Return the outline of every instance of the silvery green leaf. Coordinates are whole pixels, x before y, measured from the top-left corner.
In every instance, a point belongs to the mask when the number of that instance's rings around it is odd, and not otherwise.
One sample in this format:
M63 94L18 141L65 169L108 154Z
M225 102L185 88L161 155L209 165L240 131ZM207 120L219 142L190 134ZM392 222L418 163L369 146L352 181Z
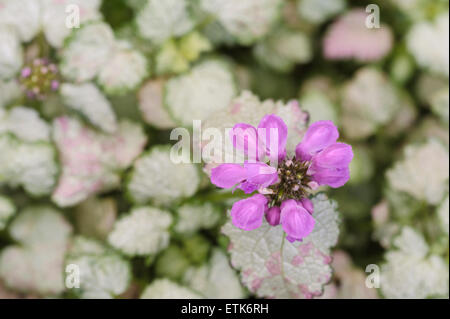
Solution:
M203 297L190 289L182 286L178 284L167 279L156 279L150 284L146 287L142 294L140 298L143 299L202 299Z
M283 2L279 0L249 0L245 1L233 0L224 1L218 0L202 0L200 3L203 10L210 14L214 15L230 34L237 38L238 41L243 44L250 44L266 35L279 15Z
M194 22L192 19L188 9L189 2L185 0L167 0L163 1L155 0L147 0L145 5L139 12L136 18L137 27L142 36L156 44L160 44L170 37L178 37L190 31L194 26Z
M58 171L58 166L56 160L56 153L52 145L44 142L33 142L35 143L24 142L9 134L0 134L0 183L5 183L13 187L22 186L30 195L41 196L49 194L54 188Z
M294 31L286 29L281 29L272 33L264 40L255 45L253 51L256 58L262 63L279 72L290 72L294 68L296 64L307 63L312 59L312 49L309 37L305 33L298 31Z
M70 265L78 267L80 277L79 288L73 288L72 291L81 298L86 299L109 299L117 296L126 291L131 279L131 268L129 262L118 254L108 249L98 242L91 240L78 237L74 238L75 243L73 248L71 248L65 261L66 266Z
M42 28L47 40L52 47L60 48L63 44L64 39L70 35L71 31L76 27L70 28L72 26L66 22L71 23L70 19L70 14L74 14L74 12L80 12L79 21L80 25L86 23L99 20L102 18L100 11L101 0L61 0L57 1L49 0L42 0L42 6L41 17ZM68 5L77 6L77 11L73 11L73 8Z
M74 35L70 38L62 53L62 61L60 65L61 73L67 78L76 82L82 82L94 79L103 67L106 61L110 59L114 51L115 40L113 31L109 25L105 23L93 23L82 27L76 31Z
M137 256L153 255L157 253L168 246L170 237L168 230L173 220L172 216L169 212L152 207L146 206L133 209L130 213L120 218L115 224L111 232L108 237L108 241L111 246L121 251L125 254L131 256L139 255Z
M448 265L440 256L430 253L428 244L420 233L409 227L404 227L398 237L394 239L394 244L397 248L391 249L385 254L386 263L381 266L380 288L385 297L394 299L411 298L418 299L430 297L448 297L449 288L448 283L449 278Z
M184 234L192 234L202 229L206 229L211 228L217 225L221 218L221 214L216 206L210 203L203 204L185 204L178 208L177 211L178 218L174 227L174 229L177 233Z
M169 112L175 120L184 126L193 126L193 120L203 120L207 118L211 115L226 108L236 94L236 88L233 76L229 67L226 63L219 60L206 60L194 66L189 72L170 79L165 86L165 98L164 100Z
M303 109L310 114L310 124L320 120L329 120L338 125L338 106L334 103L323 93L316 90L311 90L311 91L304 93L300 98L299 102Z
M231 263L233 267L240 270L242 282L248 289L259 297L286 298L311 298L322 294L324 285L330 280L332 273L330 265L331 259L331 248L336 245L339 233L337 205L322 193L313 197L314 211L313 215L316 224L311 234L301 242L292 243L287 240L281 225L272 227L265 220L260 228L250 231L245 231L235 227L230 221L223 227L223 231L230 239L229 251L231 255Z
M67 222L60 212L48 206L30 206L20 213L13 221L9 228L10 236L16 240L18 244L9 246L2 250L0 257L0 277L9 288L16 291L30 293L45 296L51 296L60 294L64 290L63 269L63 264L64 256L72 229L71 225Z
M341 123L346 136L353 139L363 139L375 133L376 129L382 125L387 124L395 115L401 105L398 92L393 84L384 73L372 67L363 67L356 72L353 78L343 85L342 90L342 110Z
M148 152L140 156L135 162L128 182L127 189L128 195L130 199L139 204L144 204L151 201L157 204L166 205L171 204L175 201L180 199L189 197L196 193L200 182L200 174L195 164L189 163L174 163L171 157L171 153L169 144L164 146L155 146Z
M2 25L10 25L17 31L21 41L26 42L30 41L39 31L41 24L41 15L42 4L40 0L0 0L0 29ZM4 41L0 41L1 44Z
M12 27L8 26L3 26L0 21L0 81L9 79L16 75L19 71L23 63L22 50L21 44L19 39L15 31ZM0 6L0 14L2 10ZM1 15L0 20L1 22Z
M131 47L127 42L118 42L117 47L114 53L102 68L98 76L98 81L101 86L107 93L111 94L127 92L136 88L148 74L148 64L146 59L140 52L133 49Z
M389 184L392 189L409 195L418 200L424 200L433 205L437 205L443 198L445 193L448 189L449 167L448 149L438 141L434 139L430 139L424 143L407 145L404 150L404 155L403 159L395 163L393 167L386 172L386 176Z
M333 1L323 0L298 0L298 14L306 20L315 24L320 24L329 18L337 14L346 8L346 0L337 0Z
M21 140L27 142L32 142L43 141L50 142L50 125L42 119L37 111L31 108L20 106L16 106L9 111L4 111L0 108L0 134L6 132L11 133Z
M87 83L75 85L75 84L64 83L61 87L61 95L66 105L73 109L78 111L86 117L93 125L97 126L107 133L114 133L117 129L117 123L116 116L109 101L97 87L91 83Z
M228 258L220 249L215 249L212 253L211 257L208 263L198 267L192 267L187 270L184 276L183 282L192 289L208 298L217 299L237 299L244 298L245 294L243 288L240 283L239 278L235 271L231 267Z
M0 80L0 110L15 99L21 96L21 91L19 85L15 79L11 79L13 80L4 81Z
M433 21L419 21L412 26L409 31L406 38L406 43L409 51L414 57L420 66L430 70L431 72L449 77L449 14L448 11L440 13Z

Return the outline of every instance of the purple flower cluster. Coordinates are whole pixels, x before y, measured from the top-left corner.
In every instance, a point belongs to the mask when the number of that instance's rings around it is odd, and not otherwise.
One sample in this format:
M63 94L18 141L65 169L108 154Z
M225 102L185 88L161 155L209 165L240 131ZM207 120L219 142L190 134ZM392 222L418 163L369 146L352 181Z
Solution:
M297 146L294 158L288 158L286 154L286 145L288 129L282 119L273 114L264 117L256 128L248 124L242 123L235 125L230 133L233 145L237 149L242 150L248 159L244 164L223 164L211 170L211 182L221 188L238 188L248 194L258 191L253 196L236 202L231 209L232 222L238 228L249 231L261 226L264 215L268 223L273 226L281 224L289 241L300 241L311 233L314 227L313 204L308 198L309 193L321 185L328 185L334 188L342 187L349 179L349 165L353 157L351 145L337 142L339 135L337 128L331 121L319 121L314 123L309 127L302 140ZM277 168L266 163L266 158L272 163L277 163Z

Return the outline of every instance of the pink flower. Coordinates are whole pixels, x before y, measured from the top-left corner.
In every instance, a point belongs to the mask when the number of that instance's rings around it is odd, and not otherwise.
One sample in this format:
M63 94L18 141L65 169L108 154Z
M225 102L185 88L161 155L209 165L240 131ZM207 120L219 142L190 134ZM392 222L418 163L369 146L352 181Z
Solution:
M257 129L247 123L240 123L234 126L230 137L235 148L242 150L251 159L242 165L238 164L223 164L211 170L211 182L215 185L222 188L239 188L248 194L258 190L258 194L235 203L231 211L232 221L236 227L246 230L253 230L261 225L264 214L268 223L273 226L281 225L290 241L300 240L310 234L315 224L313 216L314 209L313 204L308 198L308 194L314 189L321 185L328 185L334 188L342 186L349 180L349 165L353 157L351 146L337 141L339 134L335 125L330 121L319 121L314 123L309 127L302 140L296 147L296 155L292 158L286 158L286 150L287 128L282 119L272 114L264 117L261 121ZM277 169L264 162L266 155L272 165L274 160L278 165Z

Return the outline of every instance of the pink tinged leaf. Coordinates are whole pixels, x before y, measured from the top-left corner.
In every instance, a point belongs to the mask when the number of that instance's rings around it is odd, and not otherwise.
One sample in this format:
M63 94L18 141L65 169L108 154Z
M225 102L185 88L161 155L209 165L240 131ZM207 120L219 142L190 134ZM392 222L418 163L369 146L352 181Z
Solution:
M231 214L232 220L233 225L241 229L248 231L255 229L261 226L264 214L267 207L267 200L262 194L256 194L251 197L239 201L234 204L231 210Z
M266 213L266 219L268 223L272 226L274 226L279 225L280 221L280 208L276 206L272 206Z
M245 180L246 176L246 169L238 164L223 164L217 167L216 167L211 170L211 183L221 188L231 188Z
M246 156L248 156L248 159L252 161L256 161L262 157L264 152L264 148L261 141L259 140L256 128L251 125L244 123L236 124L230 132L230 138L233 145L236 149L243 151Z
M258 126L258 135L260 140L264 141L265 147L265 151L268 156L270 160L276 160L284 158L286 151L286 144L287 140L288 130L287 126L281 118L273 114L271 114L263 117Z
M298 250L301 255L305 256L310 255L312 250L313 250L313 246L310 242L303 245L299 246Z
M320 296L321 294L321 292L311 292L306 285L299 285L299 289L301 290L302 294L305 298L306 299L312 299L314 297Z
M382 25L378 28L369 29L365 25L365 21L368 15L361 9L353 9L340 17L329 27L323 39L323 54L327 59L336 60L349 59L353 58L362 62L366 62L378 60L388 54L392 48L393 42L393 35L391 29L386 25Z
M301 265L304 261L303 257L299 255L298 255L294 257L291 263L292 263L293 266L297 266Z
M250 231L245 231L238 229L230 222L223 227L223 233L229 237L234 246L230 253L233 266L242 271L242 281L245 286L252 290L256 288L255 295L261 298L302 298L320 295L323 287L331 276L331 266L325 263L326 259L323 255L329 255L330 248L336 244L338 235L337 214L334 202L328 200L324 194L319 194L311 198L315 208L314 217L316 221L314 236L310 235L303 242L291 244L286 238L282 227L273 227L264 220L260 228ZM258 279L262 279L262 285L257 285ZM279 263L275 256L280 256ZM280 266L283 271L279 272Z
M261 278L257 278L253 279L253 280L251 284L251 291L254 292L258 290L260 288L263 281L263 279Z
M284 230L287 234L290 239L300 240L310 234L314 228L315 222L314 218L311 215L302 205L298 203L294 200L285 200L281 206L281 223Z
M332 121L318 121L310 125L301 142L297 145L296 150L296 158L305 161L311 160L313 156L327 147L332 144L335 143L339 136L338 130Z
M265 263L266 268L272 276L276 276L281 274L281 252L277 251L273 253L272 253L269 258Z

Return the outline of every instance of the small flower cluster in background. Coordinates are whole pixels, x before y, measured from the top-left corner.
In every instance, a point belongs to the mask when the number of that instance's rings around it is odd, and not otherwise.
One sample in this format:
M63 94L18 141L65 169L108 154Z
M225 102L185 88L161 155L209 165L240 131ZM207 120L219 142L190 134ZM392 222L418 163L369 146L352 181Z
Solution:
M0 0L0 298L449 298L449 0L371 1L323 0ZM172 162L172 128L195 131L194 121L200 121L201 130L217 129L224 135L213 140L204 135L190 139L192 148L199 146L204 164ZM231 141L234 148L227 148L226 128L239 137L239 130L246 129L246 138ZM275 148L270 135L260 135L258 128L277 128ZM78 14L79 27L66 23L73 13ZM237 156L239 163L222 161L227 155ZM368 276L375 278L376 287L368 285Z

